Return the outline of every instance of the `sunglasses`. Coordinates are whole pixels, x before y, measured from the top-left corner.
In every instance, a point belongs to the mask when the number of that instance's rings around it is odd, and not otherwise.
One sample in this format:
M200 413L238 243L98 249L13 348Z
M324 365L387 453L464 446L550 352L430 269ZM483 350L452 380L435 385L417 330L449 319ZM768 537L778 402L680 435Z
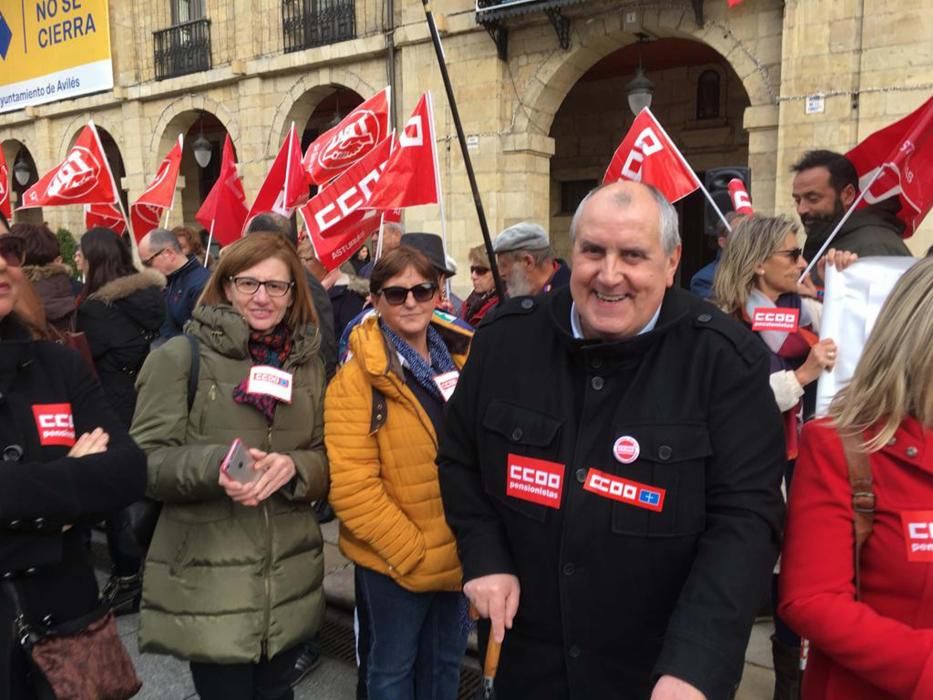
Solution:
M257 293L260 287L265 287L267 295L274 297L280 297L284 296L294 287L295 283L283 281L273 280L261 281L251 277L230 277L231 280L236 290L244 294L253 295Z
M430 282L425 282L408 288L397 286L383 288L378 294L382 296L388 304L395 306L404 304L410 292L417 303L423 303L432 299L437 291L438 287L436 283Z
M802 255L803 251L802 248L797 247L797 248L785 250L779 250L774 252L773 255L784 255L788 257L792 262L796 262Z
M7 266L12 267L22 267L25 257L25 248L24 241L19 237L8 235L0 236L0 255L4 260Z
M479 276L485 275L490 272L490 268L483 266L470 266L470 272Z

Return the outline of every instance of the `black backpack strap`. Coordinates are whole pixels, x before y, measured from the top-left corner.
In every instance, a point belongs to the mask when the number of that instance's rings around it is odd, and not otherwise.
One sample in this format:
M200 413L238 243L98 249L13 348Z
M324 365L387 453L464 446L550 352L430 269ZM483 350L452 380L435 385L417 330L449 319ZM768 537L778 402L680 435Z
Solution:
M193 336L185 333L184 337L189 341L190 355L190 365L187 388L187 404L189 413L193 405L197 389L199 375L200 361L200 354L198 340Z

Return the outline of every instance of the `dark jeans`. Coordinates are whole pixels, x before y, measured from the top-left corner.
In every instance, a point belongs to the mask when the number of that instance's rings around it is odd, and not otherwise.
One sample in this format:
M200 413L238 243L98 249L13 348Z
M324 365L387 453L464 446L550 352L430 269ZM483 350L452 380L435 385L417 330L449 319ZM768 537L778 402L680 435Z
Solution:
M294 695L289 683L295 664L303 649L303 645L299 644L280 653L271 659L264 657L257 663L221 664L190 662L190 669L195 687L201 700L292 700Z
M468 629L464 623L465 600L461 592L436 592L414 593L404 589L388 577L358 566L360 586L369 623L370 642L366 664L368 697L373 700L455 700L458 694L460 666L466 647Z

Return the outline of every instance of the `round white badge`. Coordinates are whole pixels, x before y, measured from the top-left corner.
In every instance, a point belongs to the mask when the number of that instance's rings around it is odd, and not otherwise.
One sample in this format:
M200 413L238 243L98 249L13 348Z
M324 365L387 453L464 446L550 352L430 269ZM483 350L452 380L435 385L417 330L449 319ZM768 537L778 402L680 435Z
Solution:
M613 445L613 454L618 461L624 464L629 464L635 461L638 457L640 452L640 448L639 444L635 438L626 435L618 438Z

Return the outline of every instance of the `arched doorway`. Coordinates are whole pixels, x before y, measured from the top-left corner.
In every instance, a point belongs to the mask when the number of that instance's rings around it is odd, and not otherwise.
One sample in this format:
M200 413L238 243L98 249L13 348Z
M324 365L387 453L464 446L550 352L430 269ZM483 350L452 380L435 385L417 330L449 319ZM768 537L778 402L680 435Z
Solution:
M743 113L751 103L741 80L724 56L704 43L684 38L665 38L640 44L633 43L612 52L591 66L570 89L553 119L549 134L554 140L555 151L550 163L550 230L552 243L559 254L569 255L569 225L573 213L582 197L600 182L613 153L634 119L627 102L626 86L639 64L639 52L645 73L654 84L651 110L702 180L707 169L730 166L748 167L748 134L742 127ZM699 191L677 202L684 247L680 273L683 284L715 254L715 239L704 234L705 197Z
M9 181L3 184L11 189L11 204L13 208L13 222L36 224L41 224L43 220L42 208L19 209L23 193L39 180L39 175L35 162L27 146L18 140L11 139L3 142L2 149L9 171Z
M124 164L120 149L112 135L107 129L97 126L97 131L99 135L102 147L116 185L120 192L120 197L125 211L128 215L128 194L123 185L126 173Z

